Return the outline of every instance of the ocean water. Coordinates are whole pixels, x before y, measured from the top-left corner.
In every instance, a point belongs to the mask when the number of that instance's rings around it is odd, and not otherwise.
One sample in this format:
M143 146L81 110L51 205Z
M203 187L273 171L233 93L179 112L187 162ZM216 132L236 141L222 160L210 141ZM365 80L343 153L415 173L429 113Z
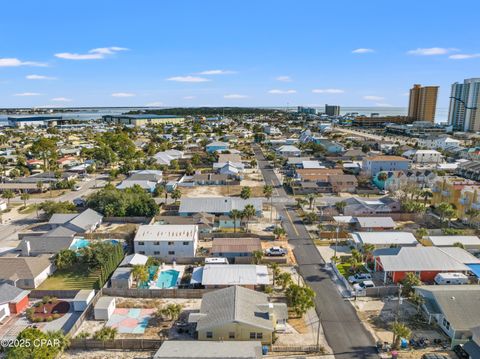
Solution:
M115 115L134 110L140 109L142 108L91 108L76 112L77 111L49 114L52 115L62 115L70 118L74 118L86 120L92 119L98 119L105 115ZM398 116L407 115L409 109L405 107L341 107L341 115L354 112L368 116L372 113L377 113L381 116ZM439 123L448 121L448 108L437 108L435 122ZM0 124L5 123L8 116L0 114ZM324 111L324 107L317 107L317 111L322 112ZM288 109L293 111L293 106ZM286 109L280 107L277 109Z

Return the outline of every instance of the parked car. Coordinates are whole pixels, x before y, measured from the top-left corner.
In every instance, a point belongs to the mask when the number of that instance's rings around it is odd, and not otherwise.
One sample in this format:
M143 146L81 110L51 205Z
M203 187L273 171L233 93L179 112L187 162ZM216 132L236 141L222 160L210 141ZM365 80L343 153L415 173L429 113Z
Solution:
M422 359L451 359L451 357L443 354L431 353L427 353L422 355Z
M369 280L362 281L364 282L354 284L353 288L354 286L355 291L362 291L366 289L367 288L371 288L375 287L373 281Z
M74 191L80 191L81 190L81 186L77 184L77 186L76 184L73 188Z
M270 247L272 248L268 248L265 252L265 255L270 256L284 256L288 253L287 249L280 247Z
M454 346L453 350L458 357L458 358L463 359L468 359L470 358L469 354L465 351L461 345L457 345L455 346Z
M360 283L366 280L372 280L372 276L368 273L358 273L354 275L348 277L348 281L353 284L358 283Z
M275 225L271 225L267 227L266 226L265 231L271 232L274 231L275 227Z

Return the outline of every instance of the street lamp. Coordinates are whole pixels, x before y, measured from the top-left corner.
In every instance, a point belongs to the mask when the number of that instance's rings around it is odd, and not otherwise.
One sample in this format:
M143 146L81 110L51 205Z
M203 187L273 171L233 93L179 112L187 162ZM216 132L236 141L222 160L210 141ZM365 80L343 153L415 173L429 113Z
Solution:
M337 253L338 240L340 227L337 224L336 230L336 234L335 247L334 256L336 259Z

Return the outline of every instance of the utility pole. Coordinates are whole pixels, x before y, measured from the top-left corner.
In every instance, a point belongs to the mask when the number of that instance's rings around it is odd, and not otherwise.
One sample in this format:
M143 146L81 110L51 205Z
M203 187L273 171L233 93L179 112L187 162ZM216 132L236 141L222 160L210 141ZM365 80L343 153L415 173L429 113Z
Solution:
M319 314L318 323L317 332L317 336L316 343L317 351L320 352L320 347L319 343L320 339L321 320L321 311Z
M335 245L334 256L336 259L337 253L338 240L339 234L339 230L340 228L337 224L336 231L336 236Z

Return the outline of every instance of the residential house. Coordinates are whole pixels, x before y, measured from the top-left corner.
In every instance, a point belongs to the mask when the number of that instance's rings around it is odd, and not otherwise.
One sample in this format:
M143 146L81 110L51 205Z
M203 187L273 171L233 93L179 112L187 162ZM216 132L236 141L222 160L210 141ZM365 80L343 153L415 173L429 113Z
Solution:
M229 216L225 215L221 215L218 219L218 228L240 228L241 226L241 220L240 218L234 219L236 220L233 219Z
M184 225L197 225L199 229L199 233L211 233L214 227L215 221L215 216L204 212L200 212L190 216L163 216L157 217L156 224Z
M365 199L357 197L351 197L344 200L345 204L346 204L343 210L343 214L347 216L377 215L382 216L389 213L400 212L401 210L401 205L399 201L393 198L389 197L383 197L375 199Z
M88 233L92 232L99 227L103 220L103 216L99 213L91 209L87 209L81 213L59 213L53 214L48 223L52 229L54 229L61 226L67 228L76 233Z
M59 226L47 232L36 232L23 234L19 234L19 238L21 241L18 247L21 250L22 256L35 256L43 254L55 254L65 249L75 248L75 242L79 239L75 237L77 233L69 228L63 226Z
M33 289L37 287L54 272L54 267L48 258L44 257L0 257L0 282L6 282L19 288L28 289Z
M367 244L372 245L377 249L380 248L391 248L395 247L416 246L419 244L415 237L412 233L408 232L397 232L381 231L379 232L354 232L349 234L355 246L360 249ZM372 220L369 224L367 221L368 225L375 225ZM373 219L376 217L369 217ZM362 218L366 220L366 217Z
M266 285L272 284L268 272L267 266L263 265L245 264L206 264L206 266L194 268L192 275L191 282L192 285L201 285L207 288L222 288L237 285L252 289L262 288Z
M476 326L476 327L471 328L472 335L472 339L466 342L462 347L465 352L469 355L469 359L471 359L480 358L480 326Z
M264 344L271 344L273 340L273 333L279 328L283 329L288 318L288 310L285 303L270 303L267 295L238 286L231 287L208 293L203 296L200 312L190 314L189 318L189 322L196 324L196 329L199 340L223 341L232 340L248 341L249 340L260 341Z
M118 267L112 274L110 278L110 286L113 288L124 289L128 289L132 287L133 282L132 267L125 267L121 266L123 267Z
M330 176L338 176L343 175L343 170L339 168L313 168L311 169L296 169L296 179L300 181L324 182L328 183Z
M399 156L392 156L379 155L375 156L367 157L363 159L362 169L366 172L373 176L382 171L408 171L410 164L410 160Z
M463 177L470 180L479 181L480 179L480 161L476 160L478 161L467 161L459 164L455 172L458 176Z
M207 153L221 152L230 150L229 149L229 143L225 142L218 141L214 141L206 145L205 148Z
M134 252L139 254L161 258L168 260L174 260L178 258L190 257L195 257L198 241L198 225L161 225L156 224L152 225L140 225L134 239Z
M415 292L424 299L422 307L428 319L429 323L433 321L445 332L451 340L451 347L468 342L472 337L472 329L478 327L480 322L480 310L478 310L480 301L480 285L436 285L434 286L421 286L415 287Z
M342 174L338 175L328 175L328 183L330 184L332 192L337 193L343 192L352 193L356 192L357 187L358 183L356 176L352 175L345 175Z
M375 250L374 255L375 271L379 271L384 272L384 282L386 283L388 279L395 283L397 283L404 279L407 273L414 273L424 282L432 282L438 273L447 272L458 272L467 273L472 270L468 265L480 264L480 260L461 248L455 247L426 247L419 246L415 247L385 248Z
M168 340L163 343L155 354L153 359L240 359L263 359L261 341L221 341L217 342L213 341L197 341L175 340Z
M4 284L0 284L0 323L4 322L4 319L12 315L21 313L28 307L29 303L29 291L21 289L7 283L2 283Z
M443 161L443 156L438 151L434 150L425 150L413 149L403 153L402 156L410 159L413 163L424 164L439 163Z
M247 205L251 205L255 208L256 216L262 216L263 212L262 198L251 198L246 200L236 197L206 197L204 198L182 198L180 203L179 214L181 216L190 216L201 212L217 215L228 215L234 209L242 211Z
M278 154L284 157L297 157L301 156L302 151L300 149L293 145L284 145L280 147L275 151L278 153Z
M433 246L440 247L449 247L453 246L457 243L460 243L463 247L466 250L474 252L480 251L480 237L473 235L447 235L443 236L429 236L426 238L426 242Z
M154 155L154 159L155 159L157 164L161 165L170 166L171 162L174 160L178 160L183 158L185 154L181 151L171 149L165 151L159 152Z
M219 257L224 257L235 262L235 258L240 257L248 257L252 256L252 253L256 251L262 251L260 239L256 238L214 238L210 252L212 256Z
M429 149L440 149L445 150L452 147L460 147L461 141L450 137L446 135L442 135L440 136L431 136L424 138L418 138L417 141L420 147L425 147Z

